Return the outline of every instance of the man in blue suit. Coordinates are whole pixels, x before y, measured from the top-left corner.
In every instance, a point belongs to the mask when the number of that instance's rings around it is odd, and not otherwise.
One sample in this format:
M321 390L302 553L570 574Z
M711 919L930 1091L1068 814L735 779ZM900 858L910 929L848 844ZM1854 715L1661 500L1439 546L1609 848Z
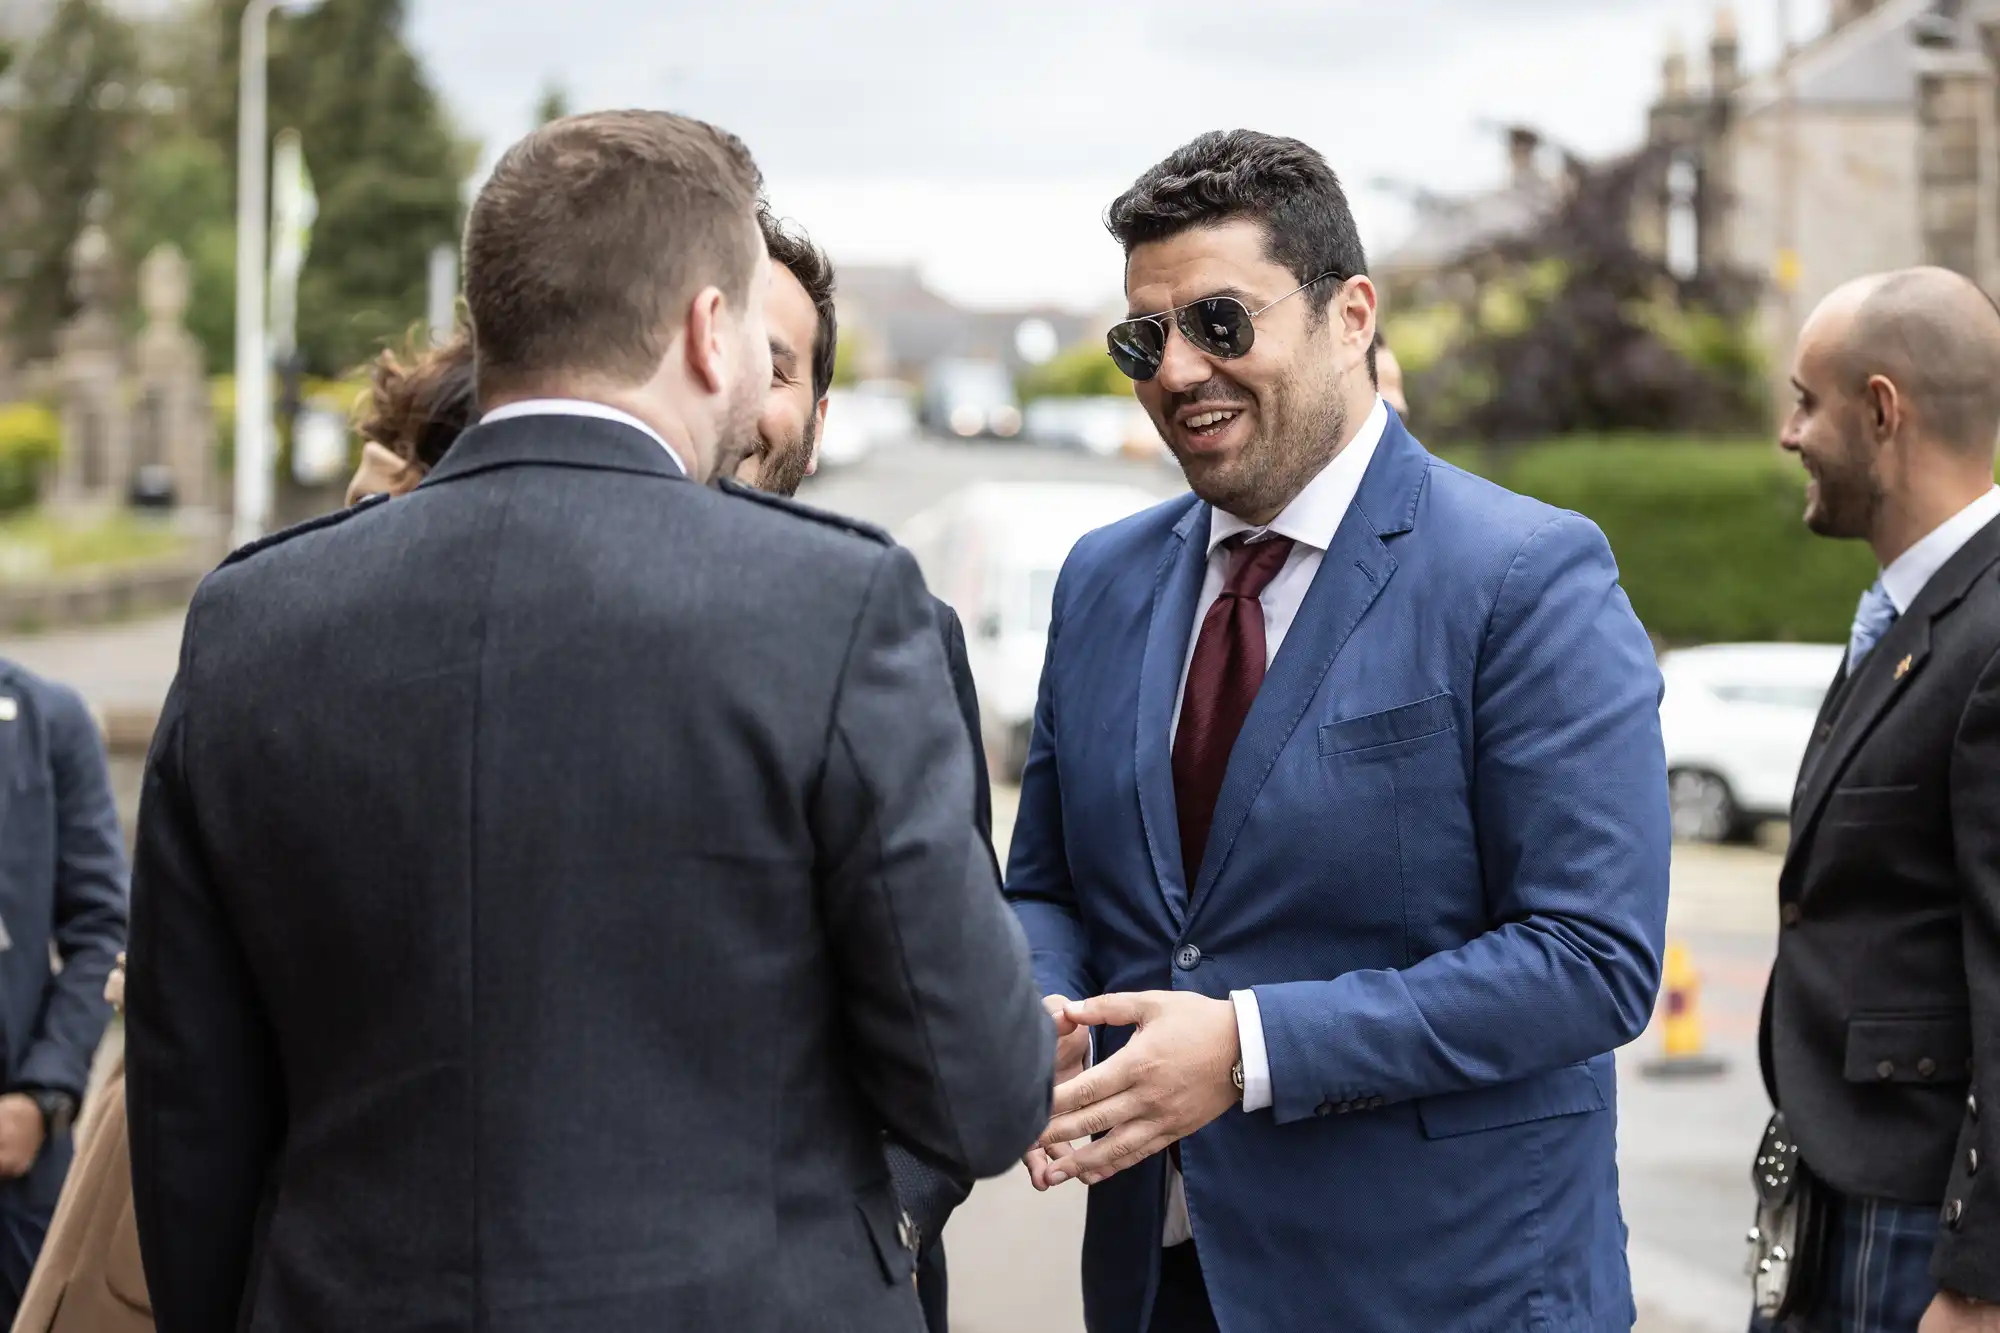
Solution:
M1588 521L1504 491L1428 455L1376 395L1370 358L1377 302L1345 196L1324 159L1302 143L1242 131L1202 136L1151 170L1111 207L1109 225L1125 249L1131 319L1112 330L1110 347L1184 469L1193 492L1080 541L1060 577L1007 882L1062 1038L1054 1121L1027 1164L1042 1189L1080 1178L1091 1187L1083 1267L1091 1333L1455 1333L1627 1330L1633 1319L1614 1155L1614 1051L1645 1029L1656 997L1667 896L1669 829L1656 665L1602 534Z
M110 1012L103 995L106 979L126 938L127 866L100 732L77 694L0 659L0 1076L0 1328L10 1325L39 1253L73 1154L69 1132ZM51 965L52 948L63 964L59 973Z

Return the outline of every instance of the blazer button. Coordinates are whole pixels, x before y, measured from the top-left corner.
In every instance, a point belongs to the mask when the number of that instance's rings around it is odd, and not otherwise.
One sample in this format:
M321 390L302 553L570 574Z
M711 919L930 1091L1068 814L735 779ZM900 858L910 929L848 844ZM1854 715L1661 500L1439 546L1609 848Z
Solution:
M1802 916L1802 911L1797 903L1788 902L1781 907L1781 926L1788 928L1795 927L1800 923Z
M1879 1063L1876 1068L1878 1079L1886 1081L1894 1077L1895 1067L1892 1061L1884 1060Z
M1335 1109L1337 1114L1347 1114L1351 1112L1354 1104L1350 1101L1343 1101L1337 1105Z
M1964 1213L1964 1202L1959 1199L1952 1199L1946 1204L1943 1215L1943 1220L1946 1226L1955 1231L1960 1227Z
M1329 1101L1324 1101L1315 1108L1315 1113L1317 1116L1324 1117L1333 1113L1334 1109L1333 1103Z
M1937 1068L1936 1062L1927 1056L1919 1060L1916 1067L1918 1075L1922 1078L1927 1079L1931 1078L1935 1075Z
M1199 966L1202 959L1202 954L1198 947L1191 944L1185 944L1175 954L1175 964L1180 970L1187 971L1195 970Z
M1386 1099L1380 1096L1377 1096L1370 1099L1369 1105L1370 1109L1380 1109L1386 1105Z
M1968 1176L1976 1176L1979 1170L1980 1161L1977 1149L1973 1148L1968 1150L1967 1171Z

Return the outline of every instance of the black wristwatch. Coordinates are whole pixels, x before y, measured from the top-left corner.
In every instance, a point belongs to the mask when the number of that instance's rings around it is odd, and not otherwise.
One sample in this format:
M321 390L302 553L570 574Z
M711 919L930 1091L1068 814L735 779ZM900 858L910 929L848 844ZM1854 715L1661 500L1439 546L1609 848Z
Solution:
M32 1088L23 1090L36 1104L44 1120L45 1139L51 1141L68 1134L73 1124L78 1107L77 1099L69 1093L57 1090Z

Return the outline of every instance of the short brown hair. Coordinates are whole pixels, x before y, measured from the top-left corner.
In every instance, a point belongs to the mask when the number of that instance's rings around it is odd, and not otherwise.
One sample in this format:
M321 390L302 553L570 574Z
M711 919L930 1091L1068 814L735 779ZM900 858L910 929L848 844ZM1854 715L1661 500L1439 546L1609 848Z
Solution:
M413 336L411 348L402 355L385 349L370 368L370 389L357 408L355 428L362 437L427 470L436 466L454 440L477 419L472 347L468 335L461 329L441 346L420 348Z
M639 383L652 376L671 339L676 313L703 287L718 286L732 301L745 302L759 247L754 219L762 176L740 140L706 123L664 112L631 109L567 117L542 126L503 154L472 207L465 238L465 279L481 386L528 387L560 373L590 373L624 383Z
M835 301L835 274L830 258L799 229L778 219L765 203L758 209L758 219L772 263L785 267L807 292L815 309L817 325L811 359L814 401L826 396L834 377L837 354L838 328Z

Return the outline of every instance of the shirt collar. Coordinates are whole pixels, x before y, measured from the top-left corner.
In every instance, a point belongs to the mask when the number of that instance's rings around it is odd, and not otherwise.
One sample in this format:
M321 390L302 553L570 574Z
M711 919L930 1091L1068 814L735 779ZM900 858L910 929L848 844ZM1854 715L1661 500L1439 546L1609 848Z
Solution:
M1909 549L1882 572L1881 581L1899 615L1906 613L1932 577L1968 542L2000 514L2000 485L1996 485Z
M567 416L586 417L615 422L638 430L659 444L685 476L693 476L680 453L657 431L629 413L611 406L584 400L561 398L546 398L515 402L486 413L479 420L482 425L513 419L537 416Z
M1388 409L1379 395L1355 437L1302 489L1271 523L1262 529L1218 508L1212 508L1208 550L1211 555L1220 544L1238 533L1274 533L1324 553L1329 547L1355 495L1387 427Z

